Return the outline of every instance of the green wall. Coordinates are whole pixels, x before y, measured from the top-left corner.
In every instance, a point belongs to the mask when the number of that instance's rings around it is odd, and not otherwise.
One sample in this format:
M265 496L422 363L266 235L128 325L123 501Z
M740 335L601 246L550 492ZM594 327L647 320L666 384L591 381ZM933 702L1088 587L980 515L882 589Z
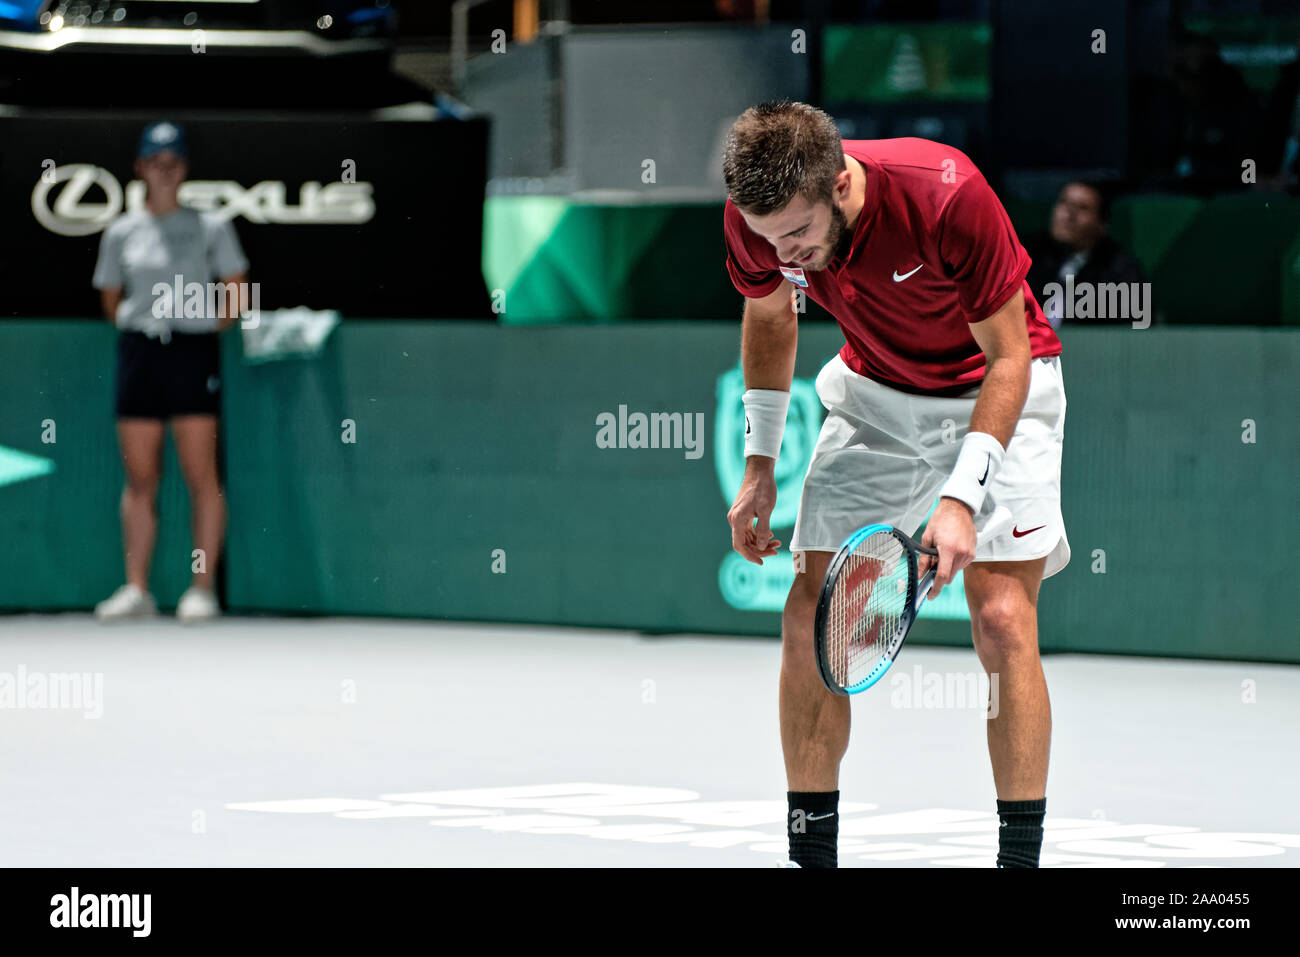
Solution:
M246 365L234 336L225 338L225 465L231 517L227 562L227 600L232 610L472 619L763 635L779 631L778 605L790 573L788 552L764 570L734 567L725 517L740 456L737 374L738 322L680 322L515 328L415 321L343 323L318 358ZM1043 649L1299 661L1300 596L1285 571L1300 529L1300 436L1294 416L1300 400L1300 331L1286 329L1066 329L1063 370L1068 391L1063 504L1074 555L1069 567L1042 587L1041 641ZM117 505L121 479L111 415L113 331L102 324L40 321L0 324L5 355L23 357L0 382L0 445L44 461L0 457L1 608L45 610L87 608L122 581ZM783 456L782 499L791 502L820 412L809 382L841 342L834 328L816 325L802 329L795 400ZM597 416L632 411L701 415L705 434L699 458L684 448L600 448ZM190 567L186 498L170 458L162 494L162 532L153 585L162 604L175 603ZM933 618L918 623L917 641L967 643L963 621ZM57 443L40 442L44 419L57 422ZM1254 443L1242 442L1246 419L1254 421ZM355 424L355 442L343 442L345 419Z

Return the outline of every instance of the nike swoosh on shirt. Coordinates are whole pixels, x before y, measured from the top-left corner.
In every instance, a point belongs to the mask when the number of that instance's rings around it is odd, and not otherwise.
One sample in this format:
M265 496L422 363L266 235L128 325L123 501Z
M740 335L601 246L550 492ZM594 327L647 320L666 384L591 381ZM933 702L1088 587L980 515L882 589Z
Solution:
M893 274L893 282L900 282L910 277L922 268L924 264L919 265L909 272L901 275L895 270Z
M1037 526L1037 527L1022 531L1017 528L1013 527L1012 533L1014 537L1018 538L1039 530L1045 527L1045 525Z

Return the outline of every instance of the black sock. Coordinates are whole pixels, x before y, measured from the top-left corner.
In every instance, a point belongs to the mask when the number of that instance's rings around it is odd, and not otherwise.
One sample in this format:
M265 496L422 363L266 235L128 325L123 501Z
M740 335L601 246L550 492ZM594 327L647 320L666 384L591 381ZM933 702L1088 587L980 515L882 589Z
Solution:
M830 792L788 792L789 814L787 820L790 860L805 868L837 868L838 803L839 790Z
M1039 859L1043 837L1043 820L1045 815L1046 797L1035 800L1013 801L996 800L1000 820L997 868L1014 867L1035 868L1039 866Z

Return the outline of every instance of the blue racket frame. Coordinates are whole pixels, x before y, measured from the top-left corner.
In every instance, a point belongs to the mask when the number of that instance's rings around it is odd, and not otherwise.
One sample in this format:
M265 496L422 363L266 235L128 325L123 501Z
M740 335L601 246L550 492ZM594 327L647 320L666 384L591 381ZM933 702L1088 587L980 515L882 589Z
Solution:
M891 525L873 524L857 530L845 540L828 567L819 596L814 626L815 650L819 674L826 688L836 695L847 696L866 690L881 679L895 660L905 638L919 612L918 594L925 596L934 575L933 565L921 582L917 582L919 554L938 555L935 550L921 545L905 533ZM898 630L886 648L885 654L867 676L850 686L842 687L833 679L826 649L826 620L830 607L832 595L841 570L858 545L868 537L881 532L889 533L900 542L907 557L908 567L908 592Z

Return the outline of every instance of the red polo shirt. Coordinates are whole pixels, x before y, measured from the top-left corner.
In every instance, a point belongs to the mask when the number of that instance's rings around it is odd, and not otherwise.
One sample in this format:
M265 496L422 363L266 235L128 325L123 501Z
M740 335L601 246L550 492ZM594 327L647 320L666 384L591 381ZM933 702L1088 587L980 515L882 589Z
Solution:
M919 138L842 141L844 152L860 161L866 173L865 198L848 253L819 271L803 270L778 260L774 246L750 230L729 198L723 211L728 271L735 288L749 299L771 295L787 277L835 317L847 340L840 355L853 371L912 394L958 395L982 382L986 359L967 326L991 316L1021 288L1024 295L1026 325L1034 358L1061 354L1061 345L1025 280L1031 262L999 200L975 165L957 149Z

